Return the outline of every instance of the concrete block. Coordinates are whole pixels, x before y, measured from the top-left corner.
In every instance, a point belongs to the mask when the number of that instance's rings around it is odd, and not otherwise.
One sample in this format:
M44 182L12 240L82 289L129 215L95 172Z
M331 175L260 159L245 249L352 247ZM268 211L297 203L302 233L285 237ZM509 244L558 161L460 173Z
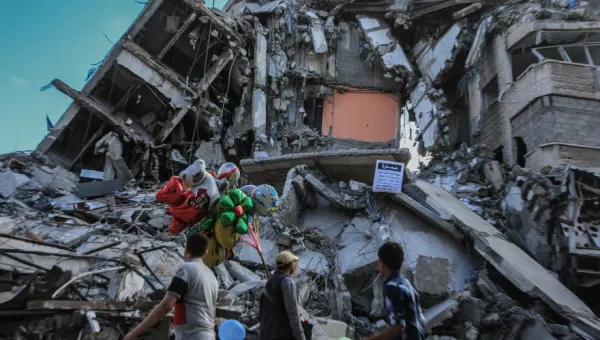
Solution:
M438 258L426 256L418 256L415 274L415 289L422 294L426 294L431 296L448 295L448 285L450 274L450 264L447 258Z
M497 287L495 285L489 278L486 271L483 271L479 273L479 277L477 283L476 282L479 292L486 298L496 295L499 291Z
M432 328L442 324L446 320L452 318L454 314L458 311L458 305L457 301L453 298L451 298L426 310L423 314L427 330L431 330Z
M547 339L549 340L556 339L551 333L549 329L544 322L540 320L536 320L536 322L532 324L524 326L521 332L521 339Z
M479 299L468 296L463 296L460 300L459 304L459 308L460 314L462 319L467 321L476 327L479 327L481 320L484 315L486 306L487 304L483 301Z
M320 327L327 336L332 339L337 339L342 338L347 336L348 329L348 324L341 321L329 319L321 318L315 318L315 319Z
M262 279L253 272L247 268L243 266L238 262L234 261L225 261L226 267L232 277L241 282L254 281L258 281Z
M218 280L223 288L227 290L228 289L233 285L234 281L231 275L227 269L225 264L223 263L220 264L214 268L214 271Z
M16 189L26 184L30 181L29 177L21 174L15 173L10 170L0 173L0 195L6 198L12 197L16 193Z
M504 183L504 178L502 168L498 161L491 161L486 163L483 167L484 176L490 184L491 183L495 190L500 191Z

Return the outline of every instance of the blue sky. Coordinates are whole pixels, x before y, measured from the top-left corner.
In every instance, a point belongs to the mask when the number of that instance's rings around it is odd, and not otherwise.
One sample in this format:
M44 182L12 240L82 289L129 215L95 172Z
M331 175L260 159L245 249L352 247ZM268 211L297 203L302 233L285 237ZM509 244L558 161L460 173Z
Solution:
M103 34L104 33L115 43L145 6L132 0L28 0L26 1L2 1L0 5L0 86L0 154L20 150L33 150L46 134L46 113L55 124L72 100L55 89L39 92L40 88L56 77L78 90L83 87L87 73L93 63L100 61L112 45ZM214 7L220 7L226 0L218 0Z

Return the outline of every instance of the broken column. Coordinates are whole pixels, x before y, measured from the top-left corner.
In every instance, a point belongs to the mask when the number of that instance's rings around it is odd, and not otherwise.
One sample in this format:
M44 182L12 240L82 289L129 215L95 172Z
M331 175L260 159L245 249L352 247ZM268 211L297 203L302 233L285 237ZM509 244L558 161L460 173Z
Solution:
M267 142L266 130L267 120L266 104L267 99L264 90L267 78L267 42L265 36L258 31L256 35L255 54L255 74L254 89L252 97L252 125L255 135L255 140L263 143ZM255 149L254 154L255 159L258 153ZM261 156L266 156L261 152L260 151Z

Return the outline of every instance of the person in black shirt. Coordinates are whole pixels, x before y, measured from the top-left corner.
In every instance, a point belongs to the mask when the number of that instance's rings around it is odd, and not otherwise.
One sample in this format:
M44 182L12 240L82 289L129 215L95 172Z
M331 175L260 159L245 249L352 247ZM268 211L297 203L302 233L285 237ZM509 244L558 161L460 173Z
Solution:
M260 301L260 340L266 340L287 339L305 340L305 336L298 311L297 304L296 286L291 276L296 270L298 263L298 258L289 251L282 251L276 258L277 269L273 275L266 283Z

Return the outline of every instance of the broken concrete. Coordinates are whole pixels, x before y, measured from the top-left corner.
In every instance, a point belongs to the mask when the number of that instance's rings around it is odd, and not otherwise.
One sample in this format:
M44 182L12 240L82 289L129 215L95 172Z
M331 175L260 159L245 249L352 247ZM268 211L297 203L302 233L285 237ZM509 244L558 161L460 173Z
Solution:
M600 336L600 323L594 314L585 304L530 257L519 248L509 241L495 228L482 219L445 191L422 181L417 181L412 186L417 200L430 207L447 218L456 222L461 230L474 240L476 250L498 270L522 291L536 297L540 298L558 313L567 316L579 328L592 336Z

